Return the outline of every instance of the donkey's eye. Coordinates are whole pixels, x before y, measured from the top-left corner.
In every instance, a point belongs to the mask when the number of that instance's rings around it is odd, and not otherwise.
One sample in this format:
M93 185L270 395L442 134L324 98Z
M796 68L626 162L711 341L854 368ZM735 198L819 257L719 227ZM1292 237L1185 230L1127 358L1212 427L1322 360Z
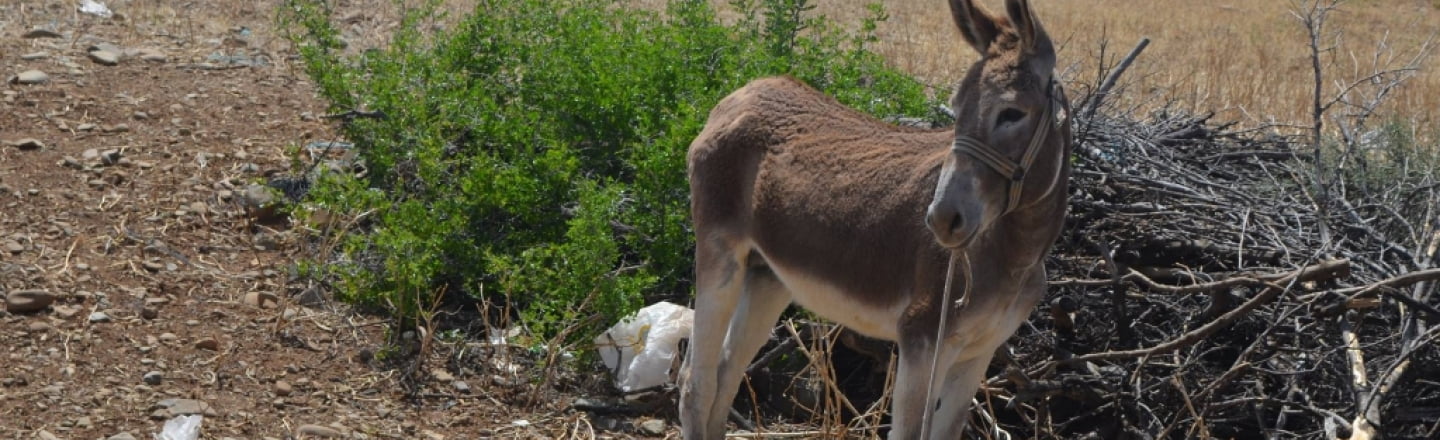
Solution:
M1012 108L1007 108L1000 112L998 116L995 124L997 128L1001 126L1018 122L1022 120L1026 115L1026 113L1020 110Z

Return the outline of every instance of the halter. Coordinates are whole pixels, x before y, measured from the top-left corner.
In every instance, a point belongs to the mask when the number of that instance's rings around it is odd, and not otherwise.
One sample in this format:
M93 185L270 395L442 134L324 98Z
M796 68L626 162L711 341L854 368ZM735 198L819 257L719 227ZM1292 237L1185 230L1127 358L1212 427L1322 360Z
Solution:
M1010 213L1019 206L1027 170L1031 168L1041 147L1047 139L1054 117L1054 107L1057 96L1054 92L1058 86L1053 77L1047 87L1046 107L1042 114L1035 133L1021 160L1018 164L992 147L971 136L957 133L952 148L957 152L965 153L977 159L1008 179L1007 204L1001 215Z

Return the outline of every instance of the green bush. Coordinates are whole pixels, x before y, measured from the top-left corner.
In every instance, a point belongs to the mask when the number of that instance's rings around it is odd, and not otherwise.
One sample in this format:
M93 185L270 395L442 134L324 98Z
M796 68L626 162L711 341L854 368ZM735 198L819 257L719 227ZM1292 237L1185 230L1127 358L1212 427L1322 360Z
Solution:
M344 135L353 141L369 172L362 178L330 173L317 181L306 205L354 219L359 227L326 239L340 242L337 252L309 265L321 275L339 278L342 299L387 309L404 323L413 323L419 309L436 293L504 296L518 311L530 329L546 337L589 316L605 316L573 334L580 338L651 300L682 297L690 288L693 242L689 227L685 153L715 102L752 79L779 74L793 75L863 111L878 115L926 115L936 102L920 83L891 69L863 46L873 39L874 22L885 18L878 6L858 37L847 36L820 18L805 18L806 0L767 0L735 3L745 17L733 25L720 24L708 2L675 0L663 12L627 9L607 0L481 0L471 15L441 35L427 36L416 31L418 18L434 12L433 4L410 12L389 47L353 56L340 56L341 43L323 0L290 0L281 11L282 24L301 51L306 71L336 112L360 108L384 112L384 119L359 119L345 125Z

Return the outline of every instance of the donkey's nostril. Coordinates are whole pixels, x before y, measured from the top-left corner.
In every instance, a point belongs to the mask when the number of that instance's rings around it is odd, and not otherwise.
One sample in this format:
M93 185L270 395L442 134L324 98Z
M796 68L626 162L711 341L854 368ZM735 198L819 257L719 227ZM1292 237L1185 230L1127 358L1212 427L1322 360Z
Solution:
M955 234L960 232L960 230L963 226L963 221L961 216L957 212L957 214L952 215L947 229L950 233Z

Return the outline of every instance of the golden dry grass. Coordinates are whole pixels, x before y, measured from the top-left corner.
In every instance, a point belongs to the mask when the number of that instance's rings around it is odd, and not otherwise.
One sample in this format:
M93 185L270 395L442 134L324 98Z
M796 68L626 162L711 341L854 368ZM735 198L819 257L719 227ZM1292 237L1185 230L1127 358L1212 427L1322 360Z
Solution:
M1143 110L1169 102L1197 111L1215 110L1221 118L1255 124L1267 122L1308 123L1312 84L1306 34L1292 13L1293 0L1237 0L1215 1L1173 0L1033 0L1036 12L1059 47L1060 68L1072 82L1094 83L1101 43L1108 40L1110 63L1130 50L1143 35L1153 42L1121 82L1127 89L1119 104ZM1325 58L1326 94L1334 94L1337 81L1347 81L1370 72L1378 43L1388 41L1388 52L1398 66L1413 56L1422 42L1440 29L1440 3L1432 0L1350 0L1331 16L1329 42L1339 36L1339 47ZM932 86L947 87L960 78L976 55L960 41L944 0L906 0L883 2L890 18L877 29L880 40L874 48L895 67L915 75ZM1380 116L1401 118L1428 132L1440 119L1440 62L1429 58L1415 79L1392 95ZM816 11L847 29L857 29L871 0L813 0ZM1004 11L1001 0L981 0L991 11ZM662 5L665 0L637 0L640 4Z
M1153 105L1170 100L1197 110L1216 110L1221 117L1253 122L1269 121L1292 122L1308 120L1313 85L1305 31L1292 14L1293 2L1282 0L1246 1L1141 0L1035 0L1036 12L1060 47L1061 68L1070 70L1072 80L1088 80L1095 76L1101 42L1108 39L1110 56L1123 56L1143 35L1153 42L1124 79L1131 92L1126 95L1133 103ZM1374 0L1346 2L1332 17L1327 29L1340 32L1340 44L1323 66L1329 72L1326 93L1337 91L1334 81L1348 81L1371 72L1376 49L1383 40L1388 42L1387 56L1394 57L1396 67L1409 60L1424 41L1440 29L1440 7L1427 0ZM955 45L958 38L942 1L908 1L888 4L891 19L880 28L882 42L878 50L899 67L935 84L957 79L974 54ZM1407 119L1419 126L1432 126L1440 109L1440 76L1433 71L1440 63L1429 59L1412 82L1393 94L1383 114ZM816 11L844 22L856 22L865 0L831 0L819 5ZM999 1L984 1L993 10L1003 10Z

